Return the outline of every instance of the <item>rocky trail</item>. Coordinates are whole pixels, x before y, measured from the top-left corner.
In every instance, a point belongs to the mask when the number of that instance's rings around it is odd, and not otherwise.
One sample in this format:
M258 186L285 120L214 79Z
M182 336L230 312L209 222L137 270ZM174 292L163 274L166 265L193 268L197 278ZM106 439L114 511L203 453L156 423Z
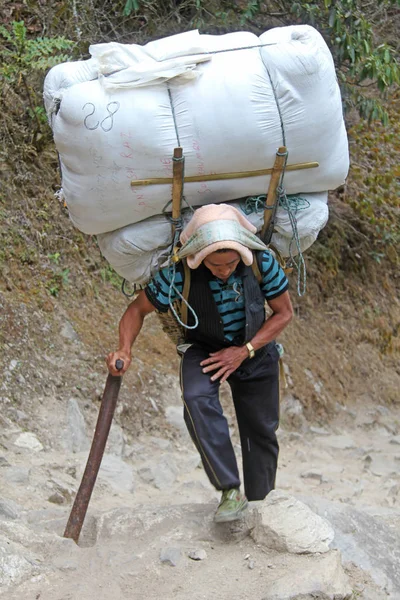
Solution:
M277 488L263 503L252 503L244 521L215 525L212 518L220 496L209 484L183 422L178 381L172 368L158 371L156 355L151 378L134 381L127 376L122 385L116 416L78 547L62 536L86 461L99 406L98 398L105 381L105 370L93 344L83 343L71 323L56 321L57 336L52 336L52 324L37 320L46 331L46 347L22 339L10 345L1 392L4 409L1 416L0 463L0 595L7 600L172 599L273 600L351 599L376 600L400 600L400 409L377 405L337 406L333 420L324 424L307 420L298 401L290 393L290 372L287 366L289 385L282 402L282 426L279 432L281 449ZM140 388L144 423L152 419L154 428L124 426L128 398ZM228 393L224 388L222 399L240 462L240 446ZM157 325L151 320L146 334L149 338L161 336ZM148 359L142 354L134 357L137 374Z

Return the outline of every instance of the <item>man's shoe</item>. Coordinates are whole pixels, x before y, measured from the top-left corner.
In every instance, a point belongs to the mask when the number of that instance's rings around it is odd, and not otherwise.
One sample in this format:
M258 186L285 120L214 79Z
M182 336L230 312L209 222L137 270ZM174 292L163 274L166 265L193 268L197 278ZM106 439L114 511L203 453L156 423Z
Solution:
M214 517L214 521L218 523L224 522L228 522L240 519L248 504L247 498L241 493L239 489L236 488L228 490L224 490L222 494L222 498Z

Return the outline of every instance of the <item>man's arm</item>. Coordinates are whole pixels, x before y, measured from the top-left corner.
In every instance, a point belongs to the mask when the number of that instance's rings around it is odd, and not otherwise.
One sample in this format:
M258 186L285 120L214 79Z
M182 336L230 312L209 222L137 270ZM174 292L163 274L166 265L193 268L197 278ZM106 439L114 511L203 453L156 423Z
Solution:
M279 335L292 319L293 315L293 309L288 290L278 297L268 301L267 302L272 311L272 313L249 343L257 350L272 341Z
M272 300L267 301L269 306L273 312L265 322L250 342L256 351L257 350L270 342L278 336L291 320L293 315L293 310L288 290ZM220 378L221 383L225 381L240 365L249 355L247 347L245 346L233 346L210 354L210 358L206 359L200 363L203 368L204 373L217 370L211 377L212 381Z
M112 375L123 375L131 364L131 348L142 327L145 316L156 310L152 303L148 299L143 289L133 302L129 305L121 319L119 325L119 347L117 351L109 354L106 359L106 361L109 371ZM123 361L124 367L119 372L115 366L115 362L119 359Z

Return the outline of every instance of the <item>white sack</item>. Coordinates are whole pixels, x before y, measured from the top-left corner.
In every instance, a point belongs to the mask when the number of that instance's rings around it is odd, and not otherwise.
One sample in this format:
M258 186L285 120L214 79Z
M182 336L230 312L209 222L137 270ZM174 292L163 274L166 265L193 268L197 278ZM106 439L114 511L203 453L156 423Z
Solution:
M148 44L143 47L130 45L127 52L120 52L121 44L103 44L90 61L86 81L82 74L82 63L69 63L55 67L57 77L50 70L45 83L45 96L49 114L53 112L51 119L55 142L61 159L63 192L73 223L84 233L97 234L117 229L161 213L171 197L171 184L131 187L130 180L154 177L172 177L172 153L178 143L171 103L171 97L180 143L185 154L185 176L264 169L272 167L277 149L283 142L280 117L274 94L278 98L289 154L288 164L318 160L319 168L286 173L284 182L287 193L295 193L299 189L312 192L334 189L344 182L348 169L348 144L342 116L341 99L331 55L321 35L313 28L305 25L274 29L259 37L245 32L214 36L190 32ZM190 205L195 206L265 193L269 182L269 176L184 184L184 194ZM121 70L115 74L113 84L129 84L129 69L144 67L140 61L127 66L127 57L132 53L147 52L151 75L161 75L148 86L109 89L106 65L121 61ZM167 83L159 83L165 75L165 61L179 61L183 58L184 65L198 75L193 79L175 77ZM204 49L208 52L253 46L262 43L275 44L261 48L243 49L206 55L212 60L196 63L201 55L190 56L190 52ZM97 63L98 79L93 79L93 67ZM77 75L72 77L73 65L77 65ZM135 86L135 74L130 83Z
M115 270L129 282L144 285L159 268L165 264L172 249L172 242L171 223L165 215L158 215L135 224L130 225L115 231L103 234L97 236L100 249L103 255ZM297 228L300 240L300 248L303 253L316 239L321 228L326 224L328 217L327 192L315 194L298 194L306 200L305 207L296 213ZM280 252L285 257L290 256L290 246L293 256L297 254L297 248L295 243L291 243L293 233L287 211L279 207L276 214L275 229L271 242ZM261 231L263 224L263 212L253 212L249 214L245 209L245 202L232 202L231 204L243 212L248 220ZM185 210L182 215L185 226L193 214L190 210Z

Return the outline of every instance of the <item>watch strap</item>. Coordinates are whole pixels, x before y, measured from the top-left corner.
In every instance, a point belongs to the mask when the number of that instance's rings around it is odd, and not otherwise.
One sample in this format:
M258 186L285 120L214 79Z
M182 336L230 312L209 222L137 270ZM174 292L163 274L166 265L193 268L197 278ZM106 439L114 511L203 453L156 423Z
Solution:
M253 358L255 355L255 350L251 343L249 342L248 342L245 344L248 350L249 354L249 358Z

